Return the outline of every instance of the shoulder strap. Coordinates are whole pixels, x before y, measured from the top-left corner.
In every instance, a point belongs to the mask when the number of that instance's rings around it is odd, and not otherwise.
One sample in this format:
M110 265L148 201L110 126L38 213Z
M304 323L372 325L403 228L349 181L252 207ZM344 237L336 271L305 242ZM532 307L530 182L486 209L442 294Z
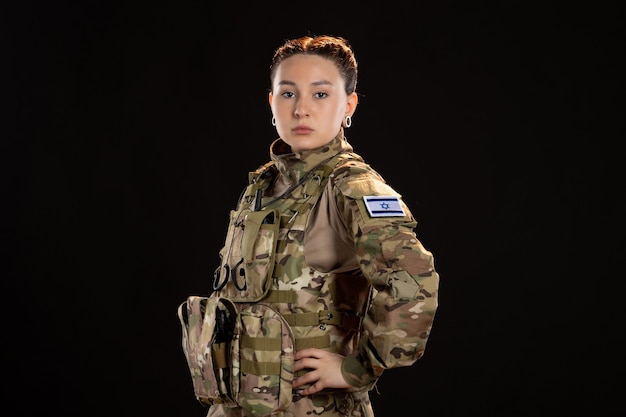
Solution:
M248 173L248 185L241 192L237 202L237 207L239 207L243 201L249 204L255 199L260 201L262 190L266 189L272 183L276 177L277 170L273 161L269 161L255 170Z

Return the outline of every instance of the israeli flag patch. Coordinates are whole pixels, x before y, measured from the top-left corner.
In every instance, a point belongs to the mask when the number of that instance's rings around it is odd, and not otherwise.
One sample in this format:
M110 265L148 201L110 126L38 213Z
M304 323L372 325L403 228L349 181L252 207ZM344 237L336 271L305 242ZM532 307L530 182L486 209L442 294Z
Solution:
M399 199L397 196L364 196L363 198L366 207L369 213L370 217L403 217L406 215L403 209Z

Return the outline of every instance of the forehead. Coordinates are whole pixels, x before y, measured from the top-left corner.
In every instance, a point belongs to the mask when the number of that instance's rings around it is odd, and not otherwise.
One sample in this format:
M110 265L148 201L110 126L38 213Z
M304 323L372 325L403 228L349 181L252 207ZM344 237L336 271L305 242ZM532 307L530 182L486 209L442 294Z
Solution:
M276 72L275 82L279 82L287 80L295 82L300 81L317 81L324 80L334 82L341 78L340 72L333 61L318 55L306 54L296 54L282 61L279 65Z

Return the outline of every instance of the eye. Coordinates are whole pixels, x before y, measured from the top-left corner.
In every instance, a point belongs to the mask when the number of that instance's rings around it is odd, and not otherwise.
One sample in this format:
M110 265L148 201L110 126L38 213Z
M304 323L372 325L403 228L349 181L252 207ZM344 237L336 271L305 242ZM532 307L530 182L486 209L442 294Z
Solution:
M328 94L324 92L317 92L319 93L315 93L315 97L318 98L324 98L328 96Z
M289 91L284 91L286 92L282 92L281 95L282 97L289 98L294 97L295 94L294 93Z

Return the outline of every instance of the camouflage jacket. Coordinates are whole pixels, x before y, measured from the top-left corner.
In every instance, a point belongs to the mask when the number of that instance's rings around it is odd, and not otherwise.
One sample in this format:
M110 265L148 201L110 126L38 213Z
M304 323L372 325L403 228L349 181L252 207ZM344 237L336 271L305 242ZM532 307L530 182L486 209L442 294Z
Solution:
M356 153L340 131L339 135L323 148L295 153L279 138L271 146L271 161L249 174L250 185L243 193L237 208L231 212L230 229L240 228L239 237L230 230L225 245L220 252L221 264L216 271L213 295L232 299L243 307L258 302L268 303L288 319L300 348L313 346L345 355L342 371L347 382L362 390L370 390L385 369L411 365L423 355L437 307L438 274L435 270L433 256L419 241L414 231L416 222L400 195L389 186L382 177ZM250 235L254 235L255 243L249 243Z

